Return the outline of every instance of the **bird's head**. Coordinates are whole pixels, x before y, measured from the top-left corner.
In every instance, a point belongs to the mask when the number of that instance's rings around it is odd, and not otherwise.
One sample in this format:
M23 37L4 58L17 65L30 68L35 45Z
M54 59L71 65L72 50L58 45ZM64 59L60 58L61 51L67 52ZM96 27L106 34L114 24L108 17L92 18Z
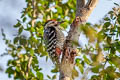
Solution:
M62 23L65 21L63 21L59 22L55 20L49 20L45 22L44 27L44 28L51 27L56 27Z

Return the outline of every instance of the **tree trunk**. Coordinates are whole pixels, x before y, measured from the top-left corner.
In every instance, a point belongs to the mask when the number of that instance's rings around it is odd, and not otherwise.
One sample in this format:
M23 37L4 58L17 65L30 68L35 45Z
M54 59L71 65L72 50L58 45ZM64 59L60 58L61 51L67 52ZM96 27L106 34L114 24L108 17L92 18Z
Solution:
M93 10L95 7L98 1L99 0L88 0L87 4L85 4L85 0L77 0L76 9L76 17L73 22L70 26L70 30L67 37L66 36L66 40L64 44L64 49L62 58L60 68L60 73L59 80L72 80L72 71L74 67L74 59L76 55L76 51L77 45L72 44L75 42L78 42L80 34L80 25L85 23Z

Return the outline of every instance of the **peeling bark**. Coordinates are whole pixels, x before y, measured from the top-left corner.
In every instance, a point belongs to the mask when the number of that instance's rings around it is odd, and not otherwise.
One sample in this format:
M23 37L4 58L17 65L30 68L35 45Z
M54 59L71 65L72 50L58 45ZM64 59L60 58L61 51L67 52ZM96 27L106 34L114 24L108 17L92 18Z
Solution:
M59 80L73 80L72 77L72 71L74 67L74 59L76 55L76 51L77 45L74 45L73 42L78 42L80 34L80 25L85 23L93 10L95 8L98 1L99 0L88 0L87 4L85 4L85 0L77 0L76 9L76 17L73 22L70 26L70 30L67 37L66 36L66 40L64 44L64 49L62 58L60 68L60 73Z

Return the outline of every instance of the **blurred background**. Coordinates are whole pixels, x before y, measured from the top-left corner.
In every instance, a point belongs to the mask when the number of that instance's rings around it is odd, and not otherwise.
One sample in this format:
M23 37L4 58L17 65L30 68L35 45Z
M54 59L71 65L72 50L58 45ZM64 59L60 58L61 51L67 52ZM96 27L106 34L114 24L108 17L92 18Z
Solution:
M13 29L13 25L17 23L17 19L20 19L21 13L24 7L25 9L26 5L25 0L0 0L0 28L1 29L3 28L5 33L6 33L7 38L12 39L14 35L16 35L17 31L14 27ZM120 0L99 0L99 2L97 6L92 13L88 20L88 22L92 23L93 24L98 23L107 13L109 11L115 6L114 3L115 2L119 4L120 4ZM9 56L3 56L5 57L0 57L0 64L3 69L2 73L1 71L0 74L0 80L12 80L14 79L9 79L7 74L5 74L5 69L7 68L6 64L7 66L7 62L11 57ZM0 54L4 53L5 51L6 46L4 41L2 39L1 31L0 29L0 50ZM41 66L42 64L42 67L46 68L42 71L48 74L50 74L50 72L48 72L47 67L50 65L48 64L53 64L50 61L46 63L43 59L40 63ZM82 43L82 38L81 41Z

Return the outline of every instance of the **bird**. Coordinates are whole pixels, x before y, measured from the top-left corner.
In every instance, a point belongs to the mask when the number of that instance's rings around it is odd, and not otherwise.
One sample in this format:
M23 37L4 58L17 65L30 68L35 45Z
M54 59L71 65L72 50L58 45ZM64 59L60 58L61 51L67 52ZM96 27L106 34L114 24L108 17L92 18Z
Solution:
M49 20L45 22L44 27L44 35L43 39L44 37L44 42L46 46L48 54L53 63L53 64L58 65L60 64L60 55L62 54L64 42L65 40L64 32L63 34L62 29L60 26L60 23L61 25L64 21L59 22L55 20Z

